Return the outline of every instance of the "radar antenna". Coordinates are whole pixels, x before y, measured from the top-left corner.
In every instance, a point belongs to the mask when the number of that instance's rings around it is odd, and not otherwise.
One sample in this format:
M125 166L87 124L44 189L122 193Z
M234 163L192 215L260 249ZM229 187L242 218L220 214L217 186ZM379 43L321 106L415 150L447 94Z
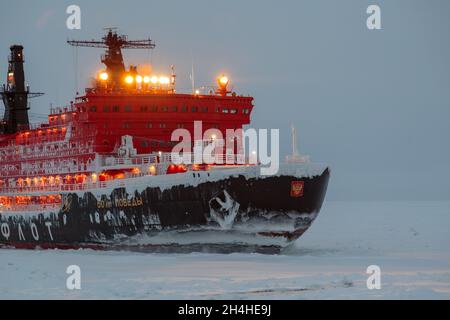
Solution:
M155 49L155 44L151 39L139 40L128 40L127 35L118 35L115 28L107 28L107 34L100 40L83 41L75 40L68 40L67 43L72 46L81 47L106 48L105 54L101 55L101 61L106 67L106 71L110 77L113 86L120 86L120 80L125 72L125 67L122 54L122 49Z

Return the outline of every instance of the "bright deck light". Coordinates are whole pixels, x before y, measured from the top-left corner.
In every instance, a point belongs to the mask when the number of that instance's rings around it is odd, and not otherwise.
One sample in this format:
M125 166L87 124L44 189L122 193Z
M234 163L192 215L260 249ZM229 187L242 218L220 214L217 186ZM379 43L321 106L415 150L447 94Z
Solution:
M100 80L106 81L106 79L107 81L109 76L107 72L101 72L99 76Z
M152 84L157 84L158 82L158 77L154 76L152 76L150 80Z
M228 77L224 75L220 76L218 80L219 84L220 85L224 87L228 85L229 81Z
M132 84L134 80L132 76L130 75L129 75L125 77L125 82L128 84Z
M168 85L170 83L170 79L168 77L162 76L159 79L159 83L163 85Z

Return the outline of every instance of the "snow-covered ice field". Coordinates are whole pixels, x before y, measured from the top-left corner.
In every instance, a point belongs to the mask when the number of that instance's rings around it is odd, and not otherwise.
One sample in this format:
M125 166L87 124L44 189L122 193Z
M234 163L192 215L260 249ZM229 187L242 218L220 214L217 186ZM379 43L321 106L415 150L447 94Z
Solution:
M450 202L334 202L326 201L320 215L311 228L295 245L279 255L245 254L241 253L227 254L158 254L122 252L98 252L89 250L69 251L34 251L0 250L0 299L7 299L233 299L417 299L450 299ZM81 290L69 291L66 287L66 267L73 264L81 266ZM381 269L381 290L368 290L366 268L370 265L378 265Z

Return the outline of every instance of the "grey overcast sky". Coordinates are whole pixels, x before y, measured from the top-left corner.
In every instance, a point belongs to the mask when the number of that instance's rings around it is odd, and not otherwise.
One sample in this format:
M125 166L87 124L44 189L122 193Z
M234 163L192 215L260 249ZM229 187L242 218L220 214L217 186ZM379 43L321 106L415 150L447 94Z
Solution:
M444 0L374 0L246 1L240 0L164 1L136 0L122 1L42 0L38 1L0 0L0 72L2 83L6 81L7 59L10 44L19 43L25 47L27 81L33 90L46 92L46 96L32 100L33 120L40 121L38 114L47 114L50 103L61 106L73 99L77 86L80 90L89 84L89 78L102 67L99 58L102 50L70 47L65 43L68 38L87 40L101 38L104 27L114 26L132 39L150 37L158 44L153 53L128 50L125 54L126 62L134 64L152 63L155 70L168 71L171 64L175 65L179 89L190 87L189 73L194 60L197 84L211 84L221 71L229 74L238 93L254 95L256 107L252 116L252 126L256 128L281 128L281 154L286 155L290 146L290 123L297 127L301 151L316 161L329 163L332 169L328 199L335 200L450 200L450 1ZM66 30L66 7L71 4L80 5L82 13L82 30ZM369 4L378 4L381 8L382 30L369 31L366 26L366 10Z

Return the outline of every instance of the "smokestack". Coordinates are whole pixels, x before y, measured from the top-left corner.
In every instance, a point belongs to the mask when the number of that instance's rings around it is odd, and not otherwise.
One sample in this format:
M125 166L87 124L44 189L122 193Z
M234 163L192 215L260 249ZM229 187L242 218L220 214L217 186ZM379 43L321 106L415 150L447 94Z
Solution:
M3 121L4 127L3 129L4 133L14 133L21 129L29 129L28 106L27 100L28 96L28 92L25 86L25 80L23 62L24 64L23 53L23 46L17 45L10 46L11 53L9 60L7 79L7 83L2 93L2 96L5 107L5 113Z

